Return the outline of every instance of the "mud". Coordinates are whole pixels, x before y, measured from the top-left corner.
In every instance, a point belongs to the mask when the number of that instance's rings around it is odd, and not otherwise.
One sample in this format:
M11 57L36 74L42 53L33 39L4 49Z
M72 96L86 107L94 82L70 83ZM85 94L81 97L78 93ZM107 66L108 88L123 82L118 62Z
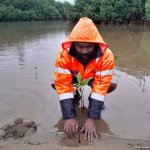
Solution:
M99 141L99 140L101 137L101 133L106 133L112 135L112 133L109 128L107 124L102 118L99 120L95 121L97 133L98 134L98 138L91 142L86 142L88 141L84 140L84 133L81 133L80 130L81 129L83 124L87 117L87 109L86 107L80 108L77 105L76 109L77 115L76 120L78 121L79 127L78 131L74 137L72 138L67 137L67 134L60 142L60 144L64 146L72 147L76 147L82 145L94 144L95 142ZM58 128L58 132L64 132L63 128L64 122L63 118L61 118L57 124L56 123L55 127Z
M91 145L95 143L100 140L101 136L99 132L98 134L98 138L94 139L94 140L89 142L85 140L84 139L84 133L82 133L78 132L73 138L70 138L66 136L60 141L60 144L64 146L71 147L77 147L83 145Z
M37 124L33 121L24 122L23 119L24 118L17 118L12 124L8 124L4 126L0 129L1 131L0 133L2 133L0 136L0 140L6 140L10 138L12 138L16 140L22 138L26 136L28 136L36 132L37 130Z

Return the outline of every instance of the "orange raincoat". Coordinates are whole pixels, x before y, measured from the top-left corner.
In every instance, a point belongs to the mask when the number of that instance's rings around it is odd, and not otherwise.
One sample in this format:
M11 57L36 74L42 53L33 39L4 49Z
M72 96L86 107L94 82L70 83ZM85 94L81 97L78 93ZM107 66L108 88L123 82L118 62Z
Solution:
M94 80L92 84L92 91L89 100L90 103L89 106L88 118L99 119L100 117L101 107L103 103L108 89L112 81L113 72L114 66L114 58L112 53L108 47L108 46L103 40L92 20L86 17L82 17L73 29L71 33L68 37L66 41L62 43L62 48L58 53L55 64L54 81L55 87L59 96L62 110L63 116L66 119L71 118L76 116L75 109L74 111L73 101L74 97L73 92L72 78L77 76L78 71L81 75L85 79L93 78ZM78 60L69 53L72 42L85 42L96 43L98 44L100 49L99 48L100 56L99 54L86 65L86 67Z

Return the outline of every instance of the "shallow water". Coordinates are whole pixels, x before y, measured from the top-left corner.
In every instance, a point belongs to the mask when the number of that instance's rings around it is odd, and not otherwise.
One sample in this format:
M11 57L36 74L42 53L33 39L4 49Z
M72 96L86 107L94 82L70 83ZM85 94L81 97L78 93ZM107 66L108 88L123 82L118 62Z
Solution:
M0 126L4 125L4 124L13 120L18 117L22 117L27 120L33 120L37 122L41 131L50 131L52 132L58 130L53 126L58 123L61 118L61 113L57 94L50 86L50 81L53 76L54 60L61 43L72 29L73 25L66 22L62 22L36 22L4 23L0 23ZM116 68L115 73L118 80L118 88L112 93L107 95L105 102L106 108L102 115L103 120L104 120L112 133L120 137L131 138L139 138L150 139L150 103L149 99L150 95L150 63L149 59L150 55L150 27L137 25L138 26L104 26L100 25L98 28L105 41L109 44L110 49L113 51L116 61ZM90 91L89 87L86 87L85 100L87 102L86 100Z

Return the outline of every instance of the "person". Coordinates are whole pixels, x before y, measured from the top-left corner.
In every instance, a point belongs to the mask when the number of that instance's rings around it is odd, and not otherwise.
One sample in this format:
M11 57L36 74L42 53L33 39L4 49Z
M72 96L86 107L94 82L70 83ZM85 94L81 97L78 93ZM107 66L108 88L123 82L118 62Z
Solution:
M77 81L76 77L79 72L84 79L90 79L87 85L91 86L91 92L89 98L89 105L88 109L87 118L85 121L81 130L84 134L85 140L91 141L97 137L96 129L95 124L95 120L99 120L101 116L101 112L103 108L104 104L104 100L107 93L111 92L115 89L117 85L112 83L112 79L114 71L114 58L112 53L107 44L103 40L95 25L91 19L86 17L84 17L79 20L66 40L62 44L62 48L57 54L55 63L54 80L53 88L55 88L59 96L62 113L64 120L64 129L67 135L72 137L78 130L78 123L76 120L76 112L74 104L73 83Z

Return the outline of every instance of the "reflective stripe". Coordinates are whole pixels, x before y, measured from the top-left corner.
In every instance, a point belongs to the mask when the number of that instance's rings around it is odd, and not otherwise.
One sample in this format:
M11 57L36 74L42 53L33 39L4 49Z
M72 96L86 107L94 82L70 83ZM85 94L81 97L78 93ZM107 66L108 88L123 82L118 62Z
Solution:
M96 63L99 61L100 57L98 58L96 58Z
M61 68L59 67L55 67L55 72L60 73L67 74L71 74L70 70Z
M60 94L59 97L60 101L66 99L70 98L74 98L74 97L73 93L62 93L64 94Z
M112 81L112 83L114 83L118 84L118 79L119 77L114 75Z
M105 96L97 93L92 92L91 94L91 98L95 99L99 101L104 101Z
M113 75L114 71L114 69L110 69L112 70L99 71L96 72L96 75L101 75L102 76L109 75Z

